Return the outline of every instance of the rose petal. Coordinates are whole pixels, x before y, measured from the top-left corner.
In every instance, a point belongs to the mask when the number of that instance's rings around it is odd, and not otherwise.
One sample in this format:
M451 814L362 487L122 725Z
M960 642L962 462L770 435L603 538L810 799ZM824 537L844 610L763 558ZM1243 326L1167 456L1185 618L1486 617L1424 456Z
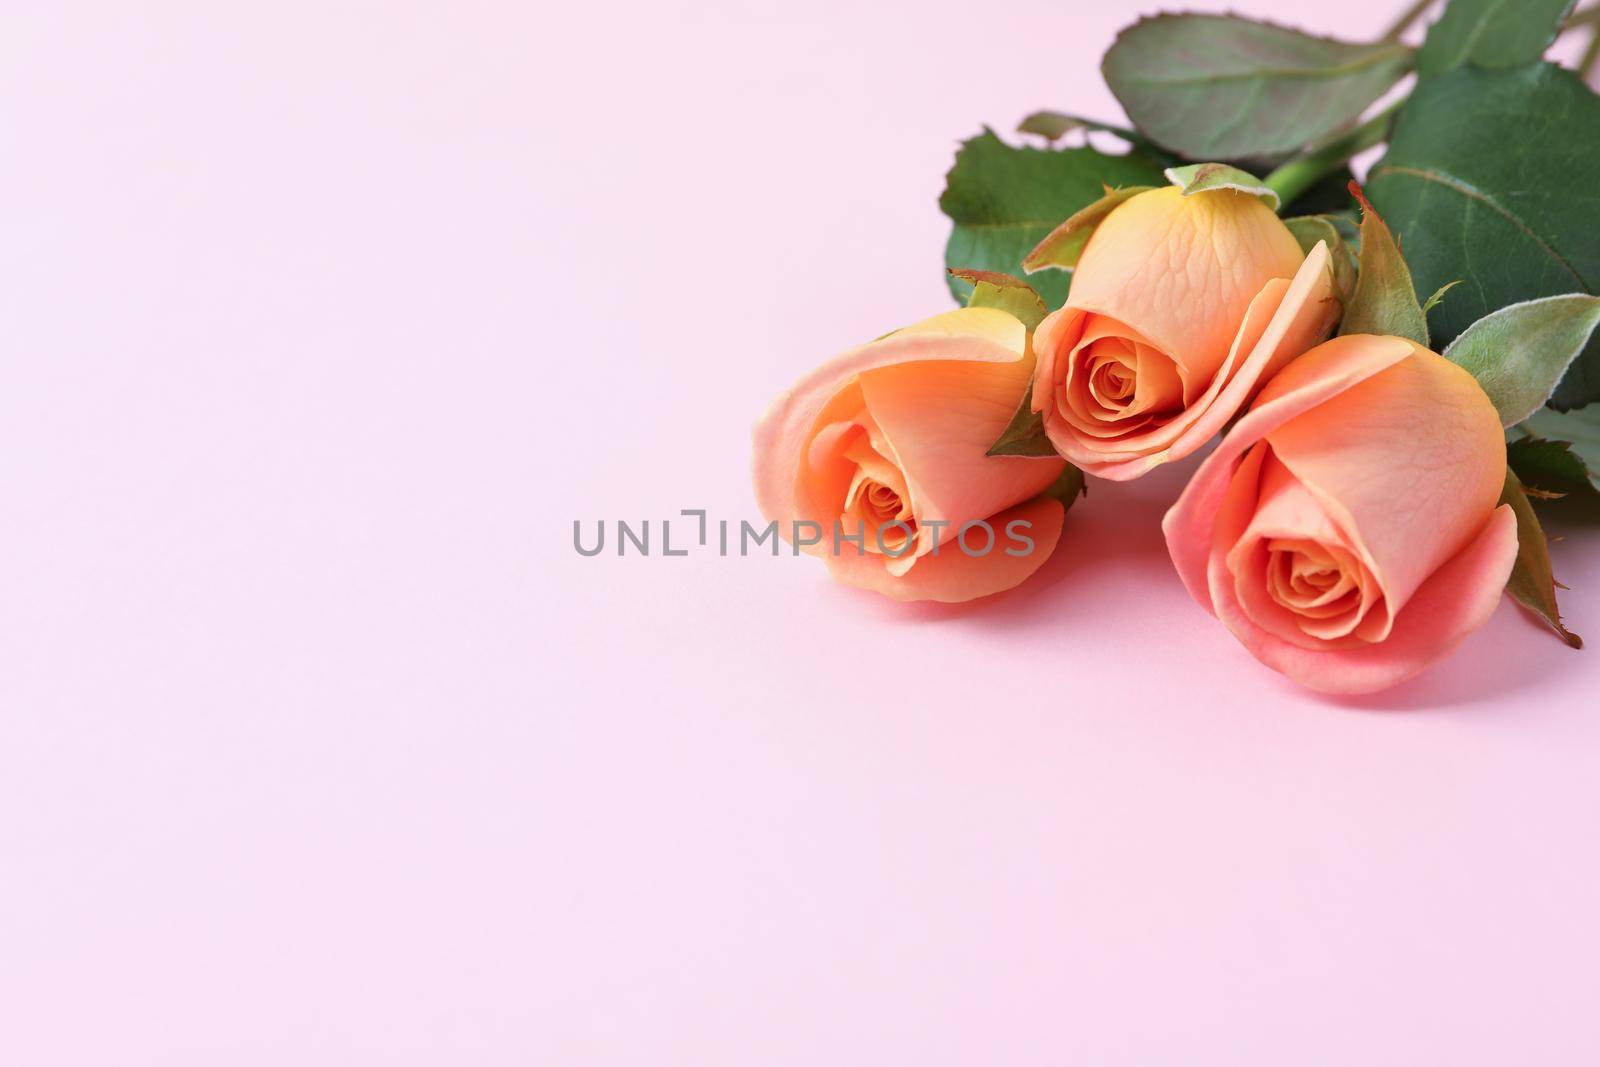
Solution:
M1499 602L1517 554L1516 522L1509 505L1500 505L1463 548L1434 572L1396 615L1389 635L1379 643L1325 651L1309 651L1278 639L1254 626L1230 597L1221 602L1218 614L1231 631L1265 664L1313 690L1342 694L1366 694L1400 683L1454 650L1464 638L1486 621Z
M1191 383L1209 382L1221 364L1249 304L1269 279L1292 277L1304 258L1298 243L1270 208L1251 195L1226 191L1186 197L1174 186L1137 195L1113 210L1095 231L1075 268L1069 305L1112 318L1138 331L1182 367Z
M969 360L988 363L1014 363L1022 360L1026 349L1026 329L1019 320L995 308L966 308L944 313L849 351L821 365L775 401L754 429L753 477L758 507L767 518L777 520L785 537L794 519L817 521L824 511L813 501L803 479L802 460L826 408L857 375L875 368L928 359Z
M1209 610L1214 610L1206 576L1213 534L1234 471L1242 458L1265 434L1412 354L1412 343L1398 338L1379 338L1359 335L1332 339L1290 363L1271 380L1258 397L1249 414L1240 420L1199 468L1162 522L1173 563L1192 597Z
M881 562L883 557L857 553L853 546L846 545L843 552L824 556L837 580L903 601L924 600L962 602L1011 589L1033 574L1049 558L1060 536L1066 509L1051 497L1037 497L986 519L995 534L993 548L984 556L968 556L955 541L957 530L945 530L937 555L922 555L902 577L893 577ZM1005 549L1021 550L1021 546L1007 536L1007 524L1018 520L1032 525L1018 531L1034 541L1033 551L1021 556L1008 555ZM982 530L973 530L967 542L977 551L986 542Z
M1070 365L1071 354L1081 339L1087 316L1082 312L1067 306L1046 316L1035 329L1032 346L1036 358L1030 404L1031 410L1041 415L1048 436L1059 453L1062 441L1049 430L1052 418L1059 419L1058 405L1058 379L1064 380Z
M1280 429L1310 412L1319 411L1412 357L1434 384L1450 388L1449 374L1441 377L1430 362L1440 358L1402 339L1356 335L1328 341L1287 366L1265 387L1252 409L1205 461L1162 523L1173 561L1192 597L1217 615L1258 659L1310 688L1339 693L1372 692L1403 680L1449 652L1495 608L1516 555L1515 519L1505 506L1470 531L1467 542L1436 567L1401 605L1386 603L1391 627L1384 640L1315 650L1287 641L1259 626L1242 608L1223 555L1248 527L1258 505L1260 474L1268 448L1298 432L1280 433ZM1366 457L1359 476L1392 475L1396 464L1406 463L1404 453ZM1346 537L1353 528L1319 496L1327 515ZM1400 395L1413 372L1406 370L1390 382ZM1467 463L1467 483L1476 475L1476 461ZM1332 468L1308 464L1332 477ZM1472 493L1472 485L1458 482L1458 488ZM1397 503L1390 480L1391 505ZM1308 444L1300 459L1312 453Z
M1264 444L1251 450L1260 465L1260 474L1251 478L1259 493L1247 527L1236 541L1215 553L1231 577L1231 592L1249 618L1262 629L1290 643L1316 650L1359 641L1351 635L1381 595L1376 583L1368 581L1343 532L1333 523L1322 506ZM1343 612L1314 612L1313 618L1283 606L1268 590L1267 562L1273 542L1287 539L1300 540L1315 546L1325 557L1347 559L1359 572L1347 575L1346 584L1359 595ZM1210 579L1215 582L1218 572L1213 568ZM1385 611L1379 621L1386 622L1389 615ZM1242 467L1235 480L1245 475Z
M863 398L905 478L919 523L981 519L1039 494L1059 476L1065 464L1057 459L986 456L986 452L1010 422L1033 369L1031 359L1007 363L943 361L886 366L860 375Z
M1053 426L1048 410L1045 416L1046 431L1058 451L1088 473L1111 480L1127 480L1140 476L1156 466L1190 455L1217 433L1276 371L1316 343L1327 331L1337 314L1326 245L1319 242L1289 281L1270 279L1247 307L1230 348L1203 395L1180 414L1147 433L1099 445L1072 434L1058 418ZM1044 327L1041 323L1038 346L1042 365L1044 358ZM1040 377L1036 369L1036 410Z
M1323 507L1382 586L1391 614L1397 615L1422 582L1475 535L1500 494L1505 472L1505 450L1497 411L1468 371L1419 346L1412 346L1413 355L1265 435L1276 457Z

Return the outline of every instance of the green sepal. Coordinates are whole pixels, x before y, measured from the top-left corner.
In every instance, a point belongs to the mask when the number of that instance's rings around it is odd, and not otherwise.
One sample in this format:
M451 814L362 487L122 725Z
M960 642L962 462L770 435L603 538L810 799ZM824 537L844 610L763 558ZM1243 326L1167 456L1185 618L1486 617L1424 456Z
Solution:
M1039 495L1059 501L1065 510L1069 510L1078 497L1087 495L1087 486L1085 476L1079 468L1068 462L1056 480Z
M1032 399L1033 387L1030 380L1011 419L1002 433L986 452L987 456L1011 456L1035 458L1057 457L1058 453L1049 439L1044 426L1042 414L1032 410Z
M1319 242L1327 245L1330 257L1330 268L1333 274L1336 291L1343 303L1351 298L1356 279L1356 264L1355 255L1331 216L1323 215L1311 215L1284 219L1284 224L1296 239L1304 253L1309 254Z
M1440 303L1449 291L1462 283L1462 279L1456 279L1442 285L1431 294L1421 305L1424 316Z
M1237 167L1225 163L1203 162L1168 168L1163 172L1170 183L1181 189L1184 196L1220 190L1228 190L1246 193L1261 198L1275 213L1280 205L1279 194L1253 175Z
M972 284L972 292L966 306L996 308L1014 316L1024 324L1030 336L1048 312L1040 295L1024 281L1003 273L951 268L950 274ZM1057 453L1045 434L1041 415L1031 410L1031 379L1024 391L1019 405L1004 431L985 454L990 456L1055 457Z
M1500 503L1511 505L1517 524L1518 552L1506 589L1515 601L1538 616L1570 647L1577 649L1583 646L1582 638L1571 632L1562 624L1555 589L1547 538L1519 479L1508 465Z
M1346 306L1338 334L1372 334L1404 337L1426 347L1430 344L1426 318L1417 298L1409 269L1389 228L1367 200L1356 183L1352 181L1351 190L1361 204L1359 269L1353 293Z
M1022 322L1030 334L1049 312L1038 292L1026 282L1005 273L961 268L949 268L949 274L969 283L973 287L966 306L995 308L1006 312Z
M1072 215L1041 240L1022 262L1023 268L1031 274L1050 268L1069 270L1075 267L1093 232L1116 207L1142 192L1149 191L1153 186L1137 185L1114 189L1107 186L1102 197Z

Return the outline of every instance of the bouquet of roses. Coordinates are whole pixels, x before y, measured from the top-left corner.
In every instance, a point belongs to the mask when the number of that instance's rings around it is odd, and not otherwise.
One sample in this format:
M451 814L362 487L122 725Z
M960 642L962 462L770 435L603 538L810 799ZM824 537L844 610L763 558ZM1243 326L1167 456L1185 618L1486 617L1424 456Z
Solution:
M987 129L961 146L940 204L954 225L945 256L950 289L961 306L842 353L783 394L755 429L755 480L759 506L796 548L822 557L839 580L903 600L965 601L1022 583L1062 541L1065 515L1090 477L1130 480L1219 441L1166 514L1163 527L1174 568L1191 595L1263 663L1314 689L1368 693L1407 678L1455 648L1509 593L1576 649L1582 642L1561 625L1546 539L1529 499L1600 488L1600 198L1589 184L1600 165L1600 101L1583 78L1600 54L1600 5L1574 15L1572 0L1451 0L1417 49L1399 39L1430 5L1416 4L1381 41L1349 44L1234 16L1163 14L1124 29L1101 66L1132 127L1041 111L1020 125L1047 147L1012 147ZM1592 37L1577 72L1541 58L1560 32L1581 28ZM1126 150L1056 146L1076 130L1114 136ZM1386 144L1362 187L1349 171L1352 157Z

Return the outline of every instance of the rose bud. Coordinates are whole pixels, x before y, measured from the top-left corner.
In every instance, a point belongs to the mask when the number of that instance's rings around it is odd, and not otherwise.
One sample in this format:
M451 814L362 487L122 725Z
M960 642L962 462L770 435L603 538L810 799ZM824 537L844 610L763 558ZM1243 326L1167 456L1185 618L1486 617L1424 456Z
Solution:
M823 558L838 580L901 600L965 601L1011 588L1033 573L1052 552L1063 524L1064 505L1043 492L1064 472L1065 464L1054 458L988 457L986 451L1008 424L1028 383L1034 364L1023 323L1000 309L973 307L944 313L844 353L821 366L779 398L755 428L754 479L759 508L795 548Z
M1334 693L1368 693L1400 682L1452 651L1465 636L1486 621L1500 599L1518 550L1515 519L1509 505L1496 506L1505 475L1505 447L1499 416L1469 372L1404 338L1352 335L1330 340L1297 359L1276 375L1195 475L1162 523L1172 559L1192 597L1219 617L1257 659L1308 687Z
M1272 210L1255 195L1221 188L1185 196L1176 186L1140 192L1113 209L1093 233L1076 265L1067 303L1039 324L1034 343L1038 358L1031 402L1056 450L1088 474L1125 481L1191 453L1216 434L1278 368L1326 336L1338 313L1326 246L1319 243L1308 257Z

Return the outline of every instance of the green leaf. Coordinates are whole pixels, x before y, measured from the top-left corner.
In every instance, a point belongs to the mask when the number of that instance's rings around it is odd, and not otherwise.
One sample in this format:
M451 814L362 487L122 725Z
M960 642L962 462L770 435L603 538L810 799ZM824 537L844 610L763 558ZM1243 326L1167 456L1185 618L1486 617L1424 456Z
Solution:
M1073 130L1085 128L1089 125L1083 118L1046 110L1030 114L1017 126L1017 132L1021 133L1036 134L1052 144Z
M1548 496L1562 496L1583 490L1600 489L1600 475L1591 474L1580 457L1574 454L1569 443L1531 437L1510 440L1507 447L1508 463L1521 479L1528 491Z
M1228 15L1165 14L1139 21L1121 32L1101 65L1107 83L1135 125L1157 143L1193 158L1226 159L1258 158L1290 152L1318 140L1356 118L1410 69L1411 50L1400 43L1350 44Z
M1543 407L1569 365L1584 348L1600 319L1600 298L1580 293L1535 299L1501 308L1480 319L1457 337L1441 354L1471 372L1496 406L1504 426L1517 425Z
M964 143L949 174L939 207L955 224L946 249L946 266L1022 274L1022 258L1065 219L1103 196L1104 187L1157 183L1160 179L1160 166L1137 153L1110 156L1087 146L1059 151L1007 145L988 129ZM1049 307L1064 303L1071 276L1059 273L1041 277L1036 285ZM951 293L962 303L970 294L970 284L950 275Z
M1134 130L1088 118L1047 110L1042 110L1029 115L1017 126L1017 132L1035 134L1053 143L1074 130L1079 129L1110 133L1137 147L1154 147L1153 143Z
M1142 192L1149 191L1152 187L1145 184L1107 190L1099 199L1075 213L1041 240L1022 262L1023 268L1031 274L1048 268L1071 269L1075 267L1094 230L1119 205Z
M1017 126L1017 132L1041 136L1052 145L1067 134L1077 129L1107 133L1119 138L1151 159L1164 165L1178 162L1177 158L1136 130L1096 120L1054 111L1045 110L1031 113Z
M1054 457L1058 455L1044 428L1042 414L1032 410L1032 385L1030 381L1012 418L1000 436L985 454L990 456Z
M1508 466L1500 503L1509 503L1516 517L1518 541L1518 554L1507 585L1507 592L1520 604L1540 617L1572 648L1581 648L1583 643L1580 637L1566 629L1562 623L1557 602L1547 539L1517 475Z
M1181 189L1184 196L1219 190L1229 190L1246 193L1262 199L1275 212L1281 204L1278 193L1244 170L1224 163L1207 162L1169 168L1164 173L1169 182Z
M1034 288L1024 281L1004 273L950 268L950 274L972 285L973 291L967 302L967 307L987 307L1002 310L1021 320L1030 334L1048 313L1042 299Z
M1425 76L1442 74L1469 62L1485 68L1515 67L1539 59L1554 40L1564 19L1576 0L1451 0L1439 20L1431 26L1417 57L1418 72Z
M1342 302L1349 302L1356 280L1355 257L1332 218L1320 214L1284 219L1284 223L1305 253L1309 254L1320 241L1328 246L1336 290Z
M1427 348L1429 339L1426 319L1418 302L1408 266L1384 220L1362 196L1359 187L1352 183L1352 192L1362 201L1363 211L1360 233L1359 269L1354 289L1339 329L1339 334L1373 334L1406 337Z
M1521 449L1519 471L1527 470L1529 482L1542 488L1559 490L1585 483L1600 491L1600 405L1563 413L1545 409L1536 412L1515 429L1528 439L1548 447L1539 448L1521 440L1510 447L1514 455ZM1549 446L1565 445L1564 453Z
M1600 171L1600 99L1571 72L1544 63L1491 72L1467 65L1441 76L1422 80L1398 116L1386 157L1371 171L1366 192L1401 239L1417 286L1425 292L1458 278L1465 282L1431 313L1430 326L1438 343L1445 344L1492 310L1534 298L1574 292L1600 293L1600 204L1595 177ZM1552 403L1565 408L1600 399L1600 339L1593 338L1557 388Z

